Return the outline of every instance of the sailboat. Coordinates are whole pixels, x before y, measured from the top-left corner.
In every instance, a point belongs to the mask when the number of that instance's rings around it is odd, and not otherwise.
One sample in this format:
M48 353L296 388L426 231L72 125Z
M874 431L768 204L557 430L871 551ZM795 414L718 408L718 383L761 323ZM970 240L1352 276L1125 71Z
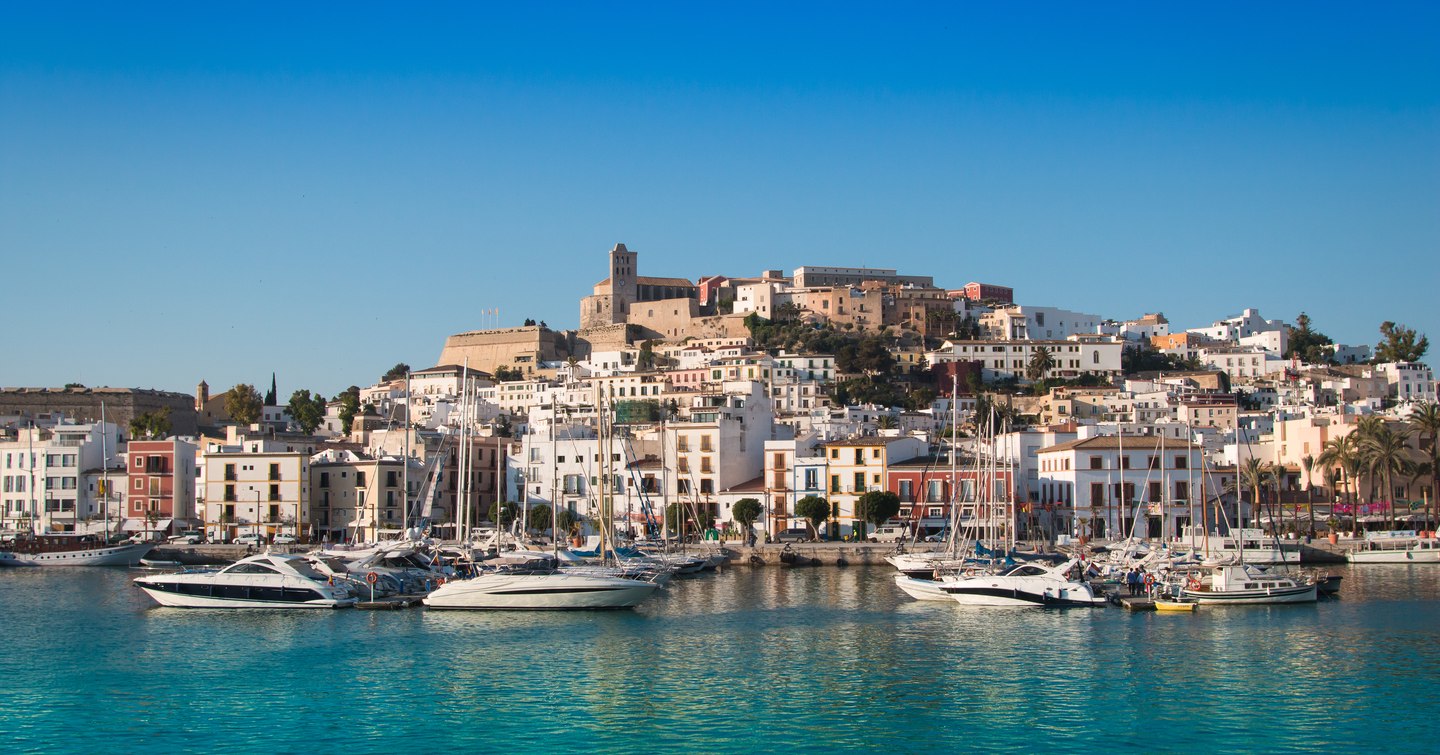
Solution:
M30 502L32 528L30 532L17 535L14 540L6 543L4 552L0 552L0 563L13 566L127 566L137 563L154 548L154 543L142 542L113 544L92 534L43 532L34 528L41 521L34 496L35 482L33 449L27 456L31 461L29 476ZM32 422L29 438L32 450L36 429ZM106 509L105 514L108 528L108 503L109 491L107 486L105 491ZM102 445L105 439L105 424L102 418ZM102 456L107 456L103 465L108 467L108 456L102 449Z
M438 609L484 610L584 610L632 608L653 595L661 588L659 574L621 576L618 572L603 571L597 572L563 569L553 560L497 568L470 578L448 581L422 600L427 607ZM610 540L613 536L613 472L608 444L610 433L603 398L597 397L600 446L605 463L600 474L600 553L603 559L613 550Z

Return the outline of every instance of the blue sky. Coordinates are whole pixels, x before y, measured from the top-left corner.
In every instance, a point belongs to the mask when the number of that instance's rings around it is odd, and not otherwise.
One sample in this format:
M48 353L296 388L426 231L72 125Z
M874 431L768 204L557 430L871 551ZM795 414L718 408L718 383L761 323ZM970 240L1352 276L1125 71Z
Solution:
M559 328L578 324L578 301L605 273L605 252L617 241L640 253L641 274L687 277L820 265L891 267L957 287L972 279L1014 286L1018 300L1123 318L1163 310L1177 327L1198 326L1250 306L1287 321L1305 309L1318 328L1345 342L1374 344L1381 320L1398 320L1440 339L1440 44L1437 4L1221 3L817 3L632 3L485 5L140 3L0 4L0 248L7 280L0 385L109 385L190 391L201 378L220 391L239 381L333 393L374 379L396 362L432 366L447 334L491 325L482 312L499 307L501 326L532 317Z

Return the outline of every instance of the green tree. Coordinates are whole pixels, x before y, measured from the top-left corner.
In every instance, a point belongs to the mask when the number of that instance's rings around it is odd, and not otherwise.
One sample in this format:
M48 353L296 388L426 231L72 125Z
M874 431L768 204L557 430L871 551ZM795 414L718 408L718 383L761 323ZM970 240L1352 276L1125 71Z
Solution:
M1423 334L1417 334L1415 330L1386 320L1379 328L1383 338L1376 347L1374 361L1378 364L1393 362L1415 362L1420 360L1428 349L1428 338Z
M898 515L900 508L900 499L896 493L889 491L869 491L859 497L856 504L857 512L863 520L877 527Z
M1301 459L1301 463L1305 478L1305 487L1307 494L1308 532L1311 537L1315 536L1314 496L1313 472L1317 465L1316 459L1313 455L1307 454Z
M754 522L761 514L763 509L761 503L758 499L747 497L736 501L731 510L733 519L741 525L742 533L748 535Z
M577 536L582 529L584 520L583 517L571 512L568 508L562 508L556 513L554 517L557 529L555 536L559 538L562 533L571 537Z
M297 426L306 434L312 434L324 420L326 402L324 397L317 394L312 396L308 389L302 389L294 392L287 403L287 411Z
M519 512L518 504L508 501L502 503L499 508L499 518L498 525L502 528L507 528L517 520Z
M1378 477L1384 482L1383 499L1389 502L1390 528L1394 529L1396 525L1396 504L1394 493L1394 475L1410 475L1415 464L1407 443L1411 431L1407 426L1396 430L1382 426L1361 439L1360 448L1367 472L1373 477Z
M536 531L543 532L551 531L552 527L552 509L548 504L542 503L538 503L530 506L529 510L528 519L529 529Z
M1358 435L1353 432L1326 441L1316 462L1320 466L1329 471L1330 487L1334 493L1339 480L1344 480L1347 487L1354 486L1356 476L1361 463L1357 445ZM1351 494L1351 504L1355 502L1354 497L1358 489Z
M1049 349L1043 346L1037 348L1033 353L1026 367L1026 377L1033 381L1038 381L1043 379L1048 371L1054 367L1055 363Z
M1333 343L1330 337L1311 328L1311 320L1304 311L1297 316L1295 327L1287 326L1287 348L1283 355L1287 359L1298 357L1302 361L1309 364L1324 364L1333 361L1331 352L1325 348Z
M339 399L341 404L338 414L342 424L342 430L347 436L352 430L354 417L359 413L360 408L359 399L359 387L353 385L340 395Z
M379 382L387 382L404 378L411 372L410 366L402 362L395 365L382 375Z
M1417 407L1410 416L1408 421L1410 426L1421 438L1421 450L1428 448L1429 460L1427 465L1430 479L1429 494L1426 498L1426 517L1427 525L1433 521L1432 511L1436 494L1440 492L1440 488L1435 477L1440 470L1440 404L1433 402L1425 402Z
M818 539L818 527L830 517L831 506L825 498L813 495L808 495L796 502L795 513L806 520L811 526L814 536Z
M129 424L131 439L156 439L168 436L172 427L170 419L170 410L167 406L151 412L146 412L132 418Z
M252 385L242 383L235 386L227 393L224 403L225 411L235 423L242 425L251 425L258 421L263 409L262 397Z

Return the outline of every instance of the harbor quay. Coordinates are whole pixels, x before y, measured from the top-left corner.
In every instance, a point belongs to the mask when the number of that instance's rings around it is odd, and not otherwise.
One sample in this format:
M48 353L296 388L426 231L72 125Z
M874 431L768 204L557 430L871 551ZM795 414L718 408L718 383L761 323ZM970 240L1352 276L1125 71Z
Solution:
M709 549L717 546L728 567L804 566L823 566L838 567L885 564L885 557L900 552L895 544L834 541L783 543L758 543L752 546L731 542L709 543L691 548ZM172 560L188 565L216 564L236 561L255 552L254 547L229 544L195 544L179 546L171 545L155 549L153 558ZM1301 564L1336 564L1345 562L1344 552L1358 541L1340 540L1333 544L1323 538L1301 543L1299 549ZM1054 547L1043 544L1033 544L1030 552L1076 554L1077 546ZM269 551L277 553L304 553L312 549L312 545L272 545ZM1114 543L1102 541L1090 544L1085 550L1093 555L1097 548L1108 548ZM917 546L904 549L912 552L927 549Z

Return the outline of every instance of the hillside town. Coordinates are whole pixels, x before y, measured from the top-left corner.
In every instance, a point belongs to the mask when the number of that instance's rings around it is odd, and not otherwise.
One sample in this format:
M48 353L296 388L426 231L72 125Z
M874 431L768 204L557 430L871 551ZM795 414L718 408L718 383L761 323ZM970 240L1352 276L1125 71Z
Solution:
M943 533L950 522L986 520L1015 538L1049 543L1122 537L1177 538L1189 528L1256 526L1286 537L1371 529L1434 529L1437 382L1423 358L1429 341L1404 325L1384 322L1376 346L1335 344L1301 313L1290 323L1248 309L1205 323L1174 325L1160 312L1085 313L1026 303L1004 284L948 281L886 269L808 266L745 277L653 277L642 274L639 254L618 243L605 256L607 275L579 300L578 329L554 330L543 322L450 335L431 367L397 366L328 400L308 390L278 391L285 365L267 368L269 385L197 386L194 394L81 386L0 389L0 532L103 532L159 541L369 542L417 529L448 539L500 524L568 538L593 533L600 499L609 501L627 535L652 535L659 521L682 535L775 538L801 530L826 539L864 539L887 527L916 537ZM899 508L876 517L866 495L893 492Z

